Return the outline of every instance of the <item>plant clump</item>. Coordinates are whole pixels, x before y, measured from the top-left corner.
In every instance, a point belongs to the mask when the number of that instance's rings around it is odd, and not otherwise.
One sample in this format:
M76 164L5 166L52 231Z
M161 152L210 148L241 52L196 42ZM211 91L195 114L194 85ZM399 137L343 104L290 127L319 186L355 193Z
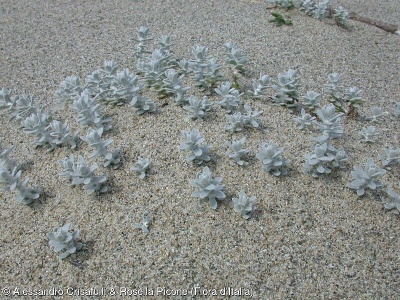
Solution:
M53 232L48 233L47 236L49 240L49 245L54 248L54 251L57 252L64 251L59 255L59 259L63 259L76 252L82 249L83 244L76 240L79 235L80 231L76 230L72 232L69 232L72 224L68 223L63 226L55 229L54 228Z
M232 198L233 203L235 212L239 213L244 219L248 219L250 217L249 214L250 213L255 210L254 203L257 197L253 196L247 196L245 192L244 191L240 191L238 197L239 198Z
M246 138L244 136L243 138L239 140L233 139L232 142L226 141L226 145L228 146L228 150L225 152L227 156L240 166L243 166L248 164L249 163L243 160L242 161L242 157L247 155L250 151L247 149L243 149L243 146L245 142Z
M140 179L144 179L146 175L146 171L147 171L150 165L150 160L147 158L139 158L138 160L133 167L130 168L130 170L138 174Z
M198 164L201 164L210 160L208 150L212 147L208 145L201 145L205 140L201 135L195 128L190 131L182 131L183 140L184 139L179 148L181 150L186 150L190 152L187 157L187 161L192 161Z
M261 162L263 171L271 174L275 176L286 175L287 173L287 168L289 160L285 159L282 155L284 148L277 148L273 141L269 141L268 143L262 143L256 156Z

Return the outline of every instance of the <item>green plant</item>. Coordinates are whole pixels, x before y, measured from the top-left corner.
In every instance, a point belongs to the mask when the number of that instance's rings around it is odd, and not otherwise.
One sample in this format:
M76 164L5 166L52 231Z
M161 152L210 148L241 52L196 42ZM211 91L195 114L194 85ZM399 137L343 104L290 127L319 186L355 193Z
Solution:
M274 17L268 21L272 23L276 23L274 24L279 27L283 25L293 25L292 21L291 21L289 16L284 17L278 12L271 12L271 15Z
M75 241L79 235L80 231L76 230L71 233L69 231L71 227L71 223L68 223L63 226L55 229L54 228L53 232L48 233L47 236L49 240L49 245L54 248L54 251L57 252L64 251L59 255L59 259L63 259L67 257L71 254L82 249L83 245L82 243Z
M212 174L208 167L204 167L203 171L197 174L195 179L190 180L190 186L197 188L197 190L191 194L194 197L200 198L200 200L204 199L208 200L211 208L216 210L217 206L217 199L222 200L227 196L223 193L224 186L220 184L222 179L218 177L216 178L212 178Z

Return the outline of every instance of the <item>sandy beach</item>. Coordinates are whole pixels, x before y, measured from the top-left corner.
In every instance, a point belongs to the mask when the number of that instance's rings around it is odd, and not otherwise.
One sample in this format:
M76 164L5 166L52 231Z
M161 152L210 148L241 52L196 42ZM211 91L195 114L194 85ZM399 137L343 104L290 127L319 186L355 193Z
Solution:
M92 149L83 141L75 151L63 146L51 152L31 144L34 137L24 133L17 121L10 121L8 111L0 110L0 136L3 148L15 146L10 156L23 165L21 178L30 178L28 186L42 189L41 197L29 206L15 201L15 192L0 191L0 299L30 291L26 299L33 299L34 292L46 291L48 299L122 299L142 296L147 299L251 299L400 299L400 263L399 216L384 210L380 194L369 190L361 197L348 187L353 166L364 167L369 157L379 164L378 155L390 146L400 147L393 136L400 133L400 119L391 116L395 102L400 102L400 37L370 25L349 19L348 29L337 26L332 19L315 20L297 9L288 11L273 9L292 19L293 25L278 27L269 22L271 12L264 1L238 0L54 1L0 0L0 88L7 88L12 96L26 94L35 96L35 102L55 119L69 123L71 130L86 136L87 129L76 122L76 113L67 105L63 110L53 111L56 102L55 91L67 76L78 76L83 84L87 76L104 65L104 61L115 60L119 68L136 72L134 52L136 31L139 26L148 27L154 40L150 42L151 50L156 49L158 37L171 35L175 57L190 60L192 46L203 45L222 67L220 71L226 81L232 78L226 63L224 43L231 41L244 51L248 59L245 67L250 75L242 79L245 88L262 73L274 78L290 69L297 70L301 79L300 94L313 90L323 95L328 74L335 72L342 74L342 86L361 88L364 101L359 111L359 117L343 117L344 135L332 142L335 147L343 147L349 156L346 168L318 178L303 174L304 155L313 151L312 136L318 135L317 131L300 131L289 108L275 105L266 96L261 99L243 98L253 109L262 110L260 129L248 128L233 135L224 129L227 124L224 109L216 104L204 119L190 120L186 110L174 104L172 98L160 99L145 87L142 93L156 102L157 112L139 115L128 105L114 107L101 105L101 112L112 119L112 129L102 137L114 140L109 149L121 148L122 164L116 169L102 167L100 158L88 159ZM107 174L109 192L98 196L88 194L79 186L71 187L66 179L59 176L62 169L58 161L73 154L99 164L96 174ZM360 15L400 26L400 4L398 0L336 0L330 2L333 7L340 5ZM221 176L227 198L215 209L191 196L195 189L189 183L207 165L215 178ZM49 245L46 234L67 223L79 231L84 248L61 261ZM271 140L284 149L284 156L290 160L288 176L277 177L264 172L256 155L260 145ZM197 129L210 147L211 161L198 165L186 161L187 152L179 150L183 130ZM225 142L233 138L246 137L246 148L250 150L247 166L234 165L226 155ZM255 198L256 209L247 221L235 212L231 200L242 190ZM400 169L398 164L381 179L385 186L399 193ZM130 170L140 156L150 158L151 167L144 181ZM191 87L187 95L208 96L208 100L217 103L221 97L215 93L203 93L186 74L185 84ZM375 125L380 133L375 143L364 143L359 133L362 127ZM153 217L148 234L132 227L146 210ZM365 120L374 105L390 114L374 125ZM268 96L274 95L274 89L268 89ZM329 102L323 97L322 106Z

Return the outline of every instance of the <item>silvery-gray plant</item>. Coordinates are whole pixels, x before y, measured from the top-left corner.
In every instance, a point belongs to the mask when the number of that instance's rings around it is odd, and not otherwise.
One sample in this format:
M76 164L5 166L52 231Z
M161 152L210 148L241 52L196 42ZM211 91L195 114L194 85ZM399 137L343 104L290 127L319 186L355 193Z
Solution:
M112 85L118 70L118 66L114 60L109 61L105 61L103 67L99 69L94 71L92 74L87 76L86 81L85 89L87 90L89 95L95 97L96 101L103 102L106 104L111 103L109 104L119 103L119 101L115 99L119 97L113 95L113 91L111 89L111 85ZM125 102L125 99L122 99L121 102Z
M270 86L271 80L271 78L267 75L263 75L261 72L258 80L252 80L252 90L249 90L247 91L253 98L258 99L262 97L260 96L266 95L266 90L272 86Z
M262 165L262 168L264 172L270 173L275 176L286 175L287 173L287 168L289 160L285 159L282 155L284 148L278 148L272 140L267 143L263 142L261 146L259 147L258 152L256 156L260 161Z
M200 200L208 200L211 208L216 210L217 206L217 200L221 200L227 198L223 191L225 185L221 185L222 179L219 177L213 179L212 174L208 167L204 167L203 171L198 173L195 179L190 180L190 185L196 188L196 191L192 193L193 198L194 197L200 198Z
M133 97L129 105L129 106L134 108L136 109L136 113L137 115L141 115L145 113L151 113L156 112L156 105L150 98L140 95L142 94L137 94L137 95Z
M346 153L341 147L339 150L335 148L327 143L322 144L316 144L314 147L314 152L310 154L306 154L305 157L306 160L303 166L303 173L311 175L314 177L319 177L320 175L327 174L331 173L332 169L337 168L345 169L345 164L349 158Z
M178 75L177 71L173 69L169 69L165 71L165 78L163 81L163 85L162 89L167 95L171 94L175 96L174 100L175 104L179 105L183 105L187 103L187 99L184 97L186 92L191 88L189 87L184 87L183 84L183 79L185 75L184 74L180 75Z
M244 65L247 61L247 57L243 53L242 49L238 48L237 48L235 44L231 42L228 42L224 44L225 49L227 50L225 62L233 66L233 67L237 72L241 74L245 74L245 70Z
M103 166L106 167L111 166L117 168L121 162L120 155L120 150L119 148L112 151L108 151L107 148L114 140L110 139L103 141L101 139L103 132L103 128L99 128L95 130L90 128L86 136L80 138L88 143L90 147L96 150L88 157L91 158L98 156L104 158Z
M305 112L304 108L302 108L301 111L301 115L297 117L293 118L293 120L297 123L297 127L302 130L313 125L314 121L316 118Z
M147 86L153 90L157 92L162 92L163 82L165 78L165 74L166 70L174 67L174 65L170 63L171 58L171 54L167 51L163 51L159 49L155 49L147 60L138 62L136 67L143 75L142 77Z
M33 113L28 117L25 120L21 121L21 126L23 131L27 134L36 135L36 140L30 142L36 146L48 146L50 138L47 128L52 118L46 113L39 112L37 113Z
M392 212L397 215L400 214L400 194L398 194L389 188L387 188L386 191L387 196L389 196L389 199L385 199L384 202L384 208Z
M323 0L315 5L315 9L313 11L313 17L316 19L321 20L327 16L328 12L328 10L329 0Z
M11 146L5 149L2 144L2 140L0 138L0 165L1 165L7 169L9 170L13 170L17 165L16 163L18 159L10 158L9 155L12 151L14 148L14 146Z
M321 100L321 96L320 94L313 91L307 91L307 93L301 97L301 105L305 108L309 109L311 111L316 111L314 110L320 107L319 101Z
M359 133L361 135L362 139L362 141L371 143L375 143L376 142L375 137L376 137L380 134L377 132L377 128L374 126L369 126L367 127L363 127Z
M189 117L192 119L196 119L200 118L201 119L205 117L207 113L208 112L212 109L213 103L209 102L207 96L204 96L200 99L199 99L193 95L191 95L191 96L187 98L188 103L186 106L182 107L189 112Z
M277 104L289 107L289 108L297 106L296 105L295 101L299 98L298 93L298 89L300 85L299 79L301 78L298 75L296 70L290 69L287 72L278 74L278 78L277 79L272 86L276 90L278 91L278 94L272 97L272 101Z
M228 146L228 150L225 152L227 156L240 166L248 165L248 162L244 161L241 157L248 155L249 151L248 149L244 149L243 146L245 142L246 138L244 137L239 140L233 139L232 142L226 141L226 145Z
M138 160L133 167L130 168L130 170L138 174L140 179L144 179L146 175L146 171L147 171L150 165L150 160L147 158L139 158Z
M300 4L300 10L305 12L308 16L312 16L314 15L314 11L316 8L316 4L314 0L302 0Z
M381 162L383 167L389 170L390 170L392 166L400 163L400 148L395 148L390 146L389 148L385 149L384 150L384 154L379 154L378 157Z
M150 38L150 36L149 29L143 26L140 26L137 30L136 34L136 38L132 38L138 43L135 47L135 49L134 54L137 60L138 60L142 59L144 55L151 53L151 51L147 50L148 44L149 41L153 39L154 38Z
M56 120L52 120L52 122L48 125L46 129L49 130L48 141L50 148L49 150L52 150L59 146L66 144L70 144L69 145L71 149L75 149L77 146L79 142L79 131L77 131L73 134L70 133L68 124L66 121L63 125L60 121Z
M340 26L345 27L347 26L347 23L349 18L349 14L347 10L343 7L342 6L338 6L334 11L334 16L333 14L336 23Z
M10 93L7 89L3 87L0 91L0 109L4 109L9 111L9 114L12 114L15 110L16 103L15 101L15 97L11 98Z
M245 192L241 190L238 195L238 198L232 198L232 202L233 202L235 212L239 213L244 219L248 219L250 217L249 214L250 213L255 210L254 201L255 203L256 197L254 196L247 196Z
M159 38L158 43L158 44L160 47L161 52L168 52L169 54L169 58L168 65L171 66L177 66L177 62L175 58L174 59L174 54L172 49L173 43L171 43L171 36L169 35L163 35Z
M0 139L0 181L4 186L3 190L8 191L17 190L20 194L16 195L16 200L19 202L27 205L31 203L35 200L39 198L41 191L42 190L38 189L30 188L25 185L29 182L29 177L22 181L20 179L22 172L17 164L17 160L9 157L10 152L15 148L12 146L6 149L2 148L2 142Z
M375 106L371 108L371 115L367 117L366 116L366 120L373 122L377 122L382 118L387 115L388 115L388 112L383 112L382 109L376 106Z
M258 128L260 125L260 121L257 117L262 114L262 111L254 110L253 111L249 104L244 104L243 109L246 113L246 115L242 114L240 111L233 114L225 114L226 118L229 123L225 128L224 126L225 130L232 132L231 133L242 131L245 126L253 127L254 128Z
M204 89L208 89L214 87L220 81L222 77L219 73L221 66L217 64L216 59L208 55L208 48L204 46L199 45L192 47L192 56L193 58L188 61L188 64L192 74L193 79L197 82L195 85Z
M55 229L51 232L46 235L49 240L49 245L54 248L54 252L59 252L64 251L59 255L59 259L63 259L76 252L82 249L83 244L76 240L79 235L80 231L76 230L72 232L69 232L72 224L68 223L63 226Z
M88 90L84 90L80 95L75 98L71 106L71 108L75 110L77 114L76 120L80 125L87 126L92 126L95 128L103 128L104 132L110 130L112 127L110 123L112 118L104 118L101 114L99 108L100 104L98 104L94 98L90 97Z
M337 109L342 112L345 112L342 106L344 103L342 95L343 90L343 86L341 84L341 75L337 73L332 73L328 75L328 79L329 83L323 85L326 92L327 92L328 96L330 102L334 104Z
M57 105L61 107L62 109L65 104L66 103L71 103L74 101L75 97L79 96L82 92L84 88L81 84L80 79L76 76L68 76L60 83L58 88L55 93L55 96L57 100Z
M277 7L282 8L288 10L294 8L296 4L296 1L294 0L268 0L268 3Z
M99 99L102 102L109 105L116 105L120 106L132 100L136 96L143 86L139 83L138 78L134 73L130 73L128 69L124 69L123 71L116 73L112 80L108 91L103 94Z
M9 116L9 120L14 120L20 121L31 115L32 113L41 112L41 107L35 104L35 99L33 96L25 95L11 97L7 89L3 88L0 92L0 109L7 109Z
M207 145L201 145L205 140L201 135L195 128L190 131L182 131L183 141L178 149L183 150L190 151L187 157L187 161L192 161L198 164L209 161L210 159L208 152L211 146Z
M396 118L400 118L400 102L396 102L393 107L392 111L392 115Z
M228 81L223 81L225 82L221 82L219 86L215 90L215 92L223 98L218 102L220 106L225 109L227 113L231 113L234 109L240 107L243 103L243 102L240 98L240 96L239 91L232 87L231 88L231 83Z
M73 154L69 158L65 158L59 161L63 168L62 172L59 175L68 179L71 180L71 185L83 185L84 190L89 194L96 192L102 193L107 191L107 186L105 186L107 179L107 175L95 176L94 172L99 166L95 163L89 166L81 155L78 156L78 160L75 162Z
M322 134L323 135L312 139L320 143L327 142L332 139L340 138L343 133L343 128L340 124L341 119L344 113L336 113L336 107L332 104L328 104L315 111L317 115L322 122L313 121Z
M382 187L382 183L380 180L386 172L385 170L378 167L374 162L373 158L368 158L364 169L358 166L354 166L354 170L350 172L354 180L350 182L347 186L352 189L356 190L358 196L364 195L366 189L370 189L374 190Z
M152 221L152 219L148 212L147 211L143 213L142 218L142 222L140 223L135 223L134 222L133 227L137 229L141 229L143 233L150 233L149 228Z
M3 186L3 190L10 191L16 190L20 193L16 197L17 201L26 205L30 204L35 200L39 198L40 194L40 189L36 189L30 188L25 185L29 182L29 177L20 182L20 176L21 178L22 171L16 166L11 170L7 167L3 161L0 161L0 182Z
M359 109L362 102L363 102L363 98L361 97L362 91L356 87L350 87L345 93L343 99L348 105L349 105L350 109L355 109L355 110Z

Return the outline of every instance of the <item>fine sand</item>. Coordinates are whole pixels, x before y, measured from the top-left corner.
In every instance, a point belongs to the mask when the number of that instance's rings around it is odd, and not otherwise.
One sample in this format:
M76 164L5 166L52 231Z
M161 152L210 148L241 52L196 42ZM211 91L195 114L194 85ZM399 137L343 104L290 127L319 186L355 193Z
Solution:
M297 70L301 77L300 94L312 90L322 93L329 73L342 73L342 86L362 88L365 102L360 109L360 117L343 119L345 134L332 145L345 148L349 158L347 168L317 179L302 173L304 155L313 151L311 137L318 132L297 130L289 109L272 105L267 96L261 100L245 99L252 107L262 111L262 129L247 129L234 135L238 138L245 137L250 154L248 166L231 165L227 156L225 142L233 137L224 128L227 123L224 110L217 105L204 120L189 120L185 110L173 104L173 98L160 99L146 89L142 92L157 103L158 113L138 115L128 105L117 107L100 107L103 113L112 118L113 130L103 136L114 140L109 149L120 148L123 154L123 165L117 170L100 167L95 174L108 174L110 192L99 196L88 195L81 187L72 187L58 173L62 171L58 161L72 154L80 154L87 160L92 151L84 142L74 151L64 147L49 153L30 144L34 137L26 135L4 110L0 112L1 139L4 147L15 146L11 156L23 164L22 178L30 177L28 185L41 188L43 194L34 204L26 206L15 201L15 192L0 192L0 282L3 300L8 288L12 292L50 293L57 289L65 299L122 299L137 292L148 293L148 299L174 298L178 299L210 297L215 291L222 300L230 293L251 293L254 299L400 299L400 264L399 217L383 209L379 194L369 191L361 198L346 186L352 179L350 172L355 165L363 167L370 156L378 163L378 155L389 146L399 147L393 136L400 132L399 119L388 117L375 124L365 121L373 105L391 113L395 102L400 102L400 37L363 23L349 20L349 30L336 26L332 19L318 21L297 10L282 13L291 17L294 26L277 27L268 22L271 12L264 1L236 0L56 1L0 0L0 88L6 87L15 95L30 94L50 113L56 101L54 93L65 77L75 75L83 79L108 60L116 60L120 70L128 68L135 73L134 46L137 27L146 25L156 41L163 34L171 34L175 57L189 59L192 45L205 45L222 66L221 73L229 80L230 74L224 62L224 43L232 41L247 54L250 76L242 82L247 85L262 72L273 78L291 68ZM215 211L191 196L194 189L188 184L207 164L215 177L221 177L229 200L243 190L256 198L256 210L247 221L234 211L231 201L221 201ZM398 0L343 0L331 2L361 15L399 25L400 6ZM84 249L61 261L49 245L46 234L68 222L81 231L79 239L85 244ZM275 177L264 172L255 156L261 143L271 140L284 149L284 156L290 160L289 176ZM185 161L187 153L179 150L181 131L196 128L211 147L212 162L199 166ZM129 170L140 156L151 158L151 170L144 181ZM66 121L83 136L87 131L75 122L75 112L68 107L52 114L54 119ZM396 167L386 173L382 181L400 194L400 168ZM361 142L359 131L368 125L375 125L380 133L375 144ZM146 210L153 218L148 235L132 227ZM204 95L188 77L184 82L192 88L187 93L200 97ZM215 102L220 99L214 94L207 98ZM81 296L104 292L103 296ZM181 296L168 297L172 292Z

